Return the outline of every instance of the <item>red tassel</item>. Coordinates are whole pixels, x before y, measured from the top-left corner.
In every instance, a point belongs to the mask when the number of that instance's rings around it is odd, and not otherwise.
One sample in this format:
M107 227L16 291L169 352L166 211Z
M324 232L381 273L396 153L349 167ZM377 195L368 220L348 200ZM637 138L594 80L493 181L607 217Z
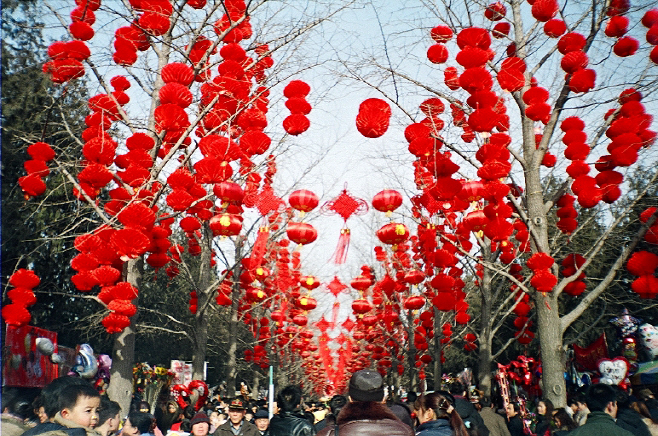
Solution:
M332 312L332 316L331 327L333 328L336 324L338 318L340 306L340 302L336 301L333 306Z
M253 245L250 263L250 268L254 269L258 268L261 264L265 255L267 243L270 234L269 227L264 226L259 228L259 230L257 238Z
M332 261L336 264L344 264L347 258L347 253L349 248L350 240L350 229L346 228L341 229L341 234L339 238L338 243L336 250L332 256Z

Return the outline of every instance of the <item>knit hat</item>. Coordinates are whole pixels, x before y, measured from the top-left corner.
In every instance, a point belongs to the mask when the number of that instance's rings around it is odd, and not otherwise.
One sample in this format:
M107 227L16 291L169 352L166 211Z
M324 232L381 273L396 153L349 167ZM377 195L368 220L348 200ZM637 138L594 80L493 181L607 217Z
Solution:
M205 423L210 424L210 420L206 414L202 412L197 412L191 420L190 423L192 427L196 424L201 423Z
M383 380L381 376L378 372L367 370L361 370L354 373L350 379L348 391L350 396L353 401L374 402L382 401L384 397L384 393Z

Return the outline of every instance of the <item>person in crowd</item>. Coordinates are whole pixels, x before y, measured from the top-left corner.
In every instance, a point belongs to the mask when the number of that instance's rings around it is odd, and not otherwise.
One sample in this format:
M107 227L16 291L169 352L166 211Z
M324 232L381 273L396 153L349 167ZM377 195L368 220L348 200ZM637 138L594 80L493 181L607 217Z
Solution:
M249 422L252 423L254 423L254 412L249 408L246 409L245 417L244 419Z
M183 419L183 414L176 401L170 400L165 405L164 410L160 409L161 411L156 414L156 419L157 425L161 432L166 434L170 429L175 431L178 430Z
M270 436L269 431L269 425L270 421L269 416L269 412L264 409L260 409L255 412L254 417L254 422L259 432L260 436Z
M573 420L568 411L569 408L560 408L554 413L553 418L554 425L555 429L552 436L566 436L573 429L577 428L577 424Z
M636 411L630 407L631 400L627 392L618 386L614 386L616 394L616 398L618 409L616 419L616 424L622 428L632 433L636 436L651 436L651 434L641 415Z
M583 426L587 420L587 416L589 415L590 411L586 402L586 398L584 392L580 392L576 395L575 399L578 409L574 417L574 420L579 427Z
M482 419L473 405L466 397L466 389L462 383L457 380L450 385L450 392L455 400L454 407L462 419L466 428L479 427L479 433L483 436L488 436L489 432Z
M568 407L565 409L566 411L569 415L572 420L574 419L575 415L578 411L578 404L575 398L573 397L572 397L568 399L567 403Z
M82 384L72 384L61 389L58 396L59 410L51 424L55 425L44 431L36 433L45 436L98 436L98 433L93 429L97 426L99 417L98 412L100 405L100 395L96 389L88 383ZM36 426L35 429L44 425Z
M590 386L585 397L586 404L590 411L585 424L571 431L570 436L631 436L633 434L623 429L615 423L618 409L615 390L611 386L599 383Z
M313 408L312 413L314 417L314 421L313 423L314 425L323 420L326 416L328 412L328 410L325 404L321 402L316 402L313 404ZM317 427L316 430L317 432Z
M85 385L93 388L91 384L86 380L78 377L63 376L55 379L43 388L40 394L41 399L41 403L44 409L44 412L47 417L46 421L26 431L22 436L35 436L53 430L60 430L66 427L54 422L57 414L60 410L60 406L59 401L62 390L71 385Z
M482 407L479 413L485 425L489 431L491 436L510 436L510 433L507 427L507 424L504 418L494 410L495 405L492 402L490 397L483 396L480 400Z
M422 395L417 399L414 407L420 424L416 429L416 436L469 436L468 432L459 414L454 407L455 399L452 395L446 392L438 391L426 395Z
M98 424L95 429L102 436L111 436L115 434L119 428L121 420L120 414L121 410L120 406L117 402L109 400L106 396L103 396L100 403Z
M281 390L277 396L277 403L280 409L279 413L273 416L270 421L269 432L271 436L312 436L316 434L313 424L313 414L307 415L301 412L302 393L300 388L295 385L290 385Z
M554 405L549 399L543 399L538 402L537 407L537 421L535 429L535 434L538 436L550 436L551 432L551 426L554 409Z
M658 422L653 421L650 413L646 405L643 400L639 400L631 403L631 407L641 415L644 422L647 426L652 436L658 436Z
M520 414L520 407L518 403L513 403L511 402L506 405L507 427L511 436L523 436L524 432L523 423Z
M412 417L412 411L406 403L398 402L388 402L387 405L390 410L395 414L398 419L409 426L410 428L414 429L414 420Z
M221 413L217 410L212 410L208 415L210 422L210 426L209 433L214 433L216 429L226 421L226 420L222 421L221 418Z
M214 436L258 436L258 430L255 425L245 420L246 408L245 402L240 398L235 398L228 404L228 420L215 431Z
M197 412L193 417L190 422L191 426L191 430L190 432L192 436L208 436L210 428L210 419L206 414L202 412Z
M337 427L339 436L414 436L413 431L409 426L401 422L383 403L384 399L384 386L382 377L378 372L367 370L355 371L350 379L348 387L349 402L341 409L336 418L336 426L328 425L317 436L331 436L335 434Z
M125 421L121 432L121 436L154 436L153 431L156 425L155 420L152 414L136 411L134 411L129 413Z
M324 419L315 425L316 431L319 432L328 426L334 426L336 422L336 418L341 409L347 404L347 398L342 395L334 395L329 402L330 413L326 415Z
M21 397L18 390L4 387L2 394L2 412L0 420L1 422L0 428L4 436L20 436L31 427L24 423L31 411L31 405L29 401Z
M638 397L643 401L651 417L654 422L658 423L658 401L655 397L653 393L650 389L644 388L645 389L640 389L638 393Z
M143 413L151 413L151 408L148 402L143 400L142 400L137 403L137 405L136 410Z
M42 396L39 395L33 400L32 405L33 411L38 420L38 424L47 422L49 420L48 416L45 411L43 404Z

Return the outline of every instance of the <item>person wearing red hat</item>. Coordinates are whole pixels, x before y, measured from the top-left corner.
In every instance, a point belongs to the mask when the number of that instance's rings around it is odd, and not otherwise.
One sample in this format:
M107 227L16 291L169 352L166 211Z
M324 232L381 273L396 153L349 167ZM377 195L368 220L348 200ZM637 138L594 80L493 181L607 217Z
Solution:
M218 427L213 436L260 436L257 427L244 419L246 412L246 406L243 400L239 398L234 398L229 404L228 412L229 418L227 422Z
M190 422L191 426L191 432L190 432L192 436L207 436L209 433L210 424L210 420L206 414L202 412L197 412L194 416Z

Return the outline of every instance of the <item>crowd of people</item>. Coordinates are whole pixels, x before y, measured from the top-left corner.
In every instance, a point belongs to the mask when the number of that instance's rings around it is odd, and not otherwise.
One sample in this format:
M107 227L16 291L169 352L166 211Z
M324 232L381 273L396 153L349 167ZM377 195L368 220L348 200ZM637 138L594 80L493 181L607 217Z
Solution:
M277 395L273 410L269 410L266 400L252 400L243 396L226 399L215 397L199 408L188 405L182 409L174 399L160 405L151 405L145 401L133 401L130 412L123 416L119 404L102 395L84 379L73 377L60 377L42 389L38 397L30 402L14 390L4 389L2 397L2 436L317 436L526 436L658 436L658 402L650 389L641 389L631 395L619 387L596 383L569 400L569 407L557 409L547 398L536 402L536 418L528 425L528 416L522 416L525 408L514 402L507 403L505 409L499 409L490 397L470 396L461 382L454 382L448 391L427 392L419 395L411 392L398 402L386 397L383 379L377 371L362 370L352 374L346 396L336 395L329 400L305 402L300 387L293 385L283 388Z

